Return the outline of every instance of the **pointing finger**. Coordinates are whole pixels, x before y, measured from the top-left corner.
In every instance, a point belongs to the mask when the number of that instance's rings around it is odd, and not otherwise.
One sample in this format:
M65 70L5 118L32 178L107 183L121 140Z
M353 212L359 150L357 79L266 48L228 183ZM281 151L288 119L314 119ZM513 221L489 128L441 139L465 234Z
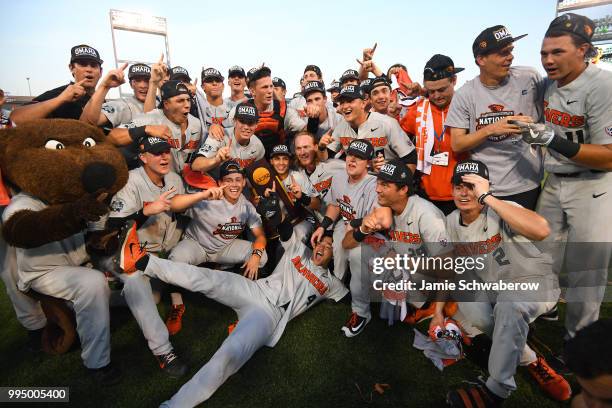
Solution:
M164 59L164 55L163 52L162 52L160 57L158 63L161 63L159 64L163 63Z
M375 54L374 53L377 47L377 41L372 48L371 50L371 54Z
M364 63L358 59L356 59L357 63L358 62L362 67Z
M297 184L295 179L293 175L291 175L291 178L292 184Z
M127 62L125 63L121 66L119 68L120 71L124 71L127 68L128 64Z
M79 86L82 86L87 80L88 79L81 79L83 80L79 81L73 85Z

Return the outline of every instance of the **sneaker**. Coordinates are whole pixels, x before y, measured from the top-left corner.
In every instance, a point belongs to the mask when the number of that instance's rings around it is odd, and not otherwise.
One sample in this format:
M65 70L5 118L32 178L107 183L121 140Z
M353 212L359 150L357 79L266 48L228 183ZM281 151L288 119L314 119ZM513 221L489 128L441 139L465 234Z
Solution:
M559 314L557 305L555 305L551 310L547 312L540 315L539 318L540 319L548 321L558 321L559 317Z
M557 401L567 401L571 396L571 388L568 382L560 375L553 370L542 356L538 356L537 361L528 365L527 368L532 377L535 379L541 389L550 397Z
M176 353L173 350L168 353L163 355L155 356L158 361L160 367L165 373L171 377L176 378L181 377L187 373L188 367L185 363L183 363Z
M122 273L130 274L136 272L136 262L141 258L146 255L145 244L140 244L137 234L135 221L131 220L120 230L119 241L119 248L112 260Z
M362 317L355 313L352 313L349 319L345 325L341 329L344 333L346 337L354 337L361 333L364 329L371 319L371 317L366 318Z
M446 400L447 404L454 408L494 408L501 407L505 399L496 395L492 392L483 384L473 384L467 387L447 392Z
M121 380L121 370L119 369L111 363L103 367L96 369L88 369L92 378L94 382L102 386L110 386L118 384Z
M182 317L185 311L185 304L180 304L178 305L173 305L170 313L166 321L166 325L168 329L169 335L175 335L181 330L182 326Z
M433 317L435 310L435 304L431 302L427 302L420 308L412 308L412 310L408 312L407 316L404 318L403 322L411 325L415 325L425 320Z

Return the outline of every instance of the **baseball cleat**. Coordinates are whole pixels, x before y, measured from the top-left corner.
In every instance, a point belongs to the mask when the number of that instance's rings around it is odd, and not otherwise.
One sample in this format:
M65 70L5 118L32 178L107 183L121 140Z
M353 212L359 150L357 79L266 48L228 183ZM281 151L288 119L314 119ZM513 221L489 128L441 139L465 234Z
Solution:
M354 337L361 333L364 329L371 319L371 317L366 318L360 316L356 313L353 312L347 322L341 329L344 333L346 337Z
M185 311L185 307L184 303L179 305L173 305L170 313L166 321L166 325L170 336L171 335L175 335L181 330L182 326L182 317Z
M137 270L136 263L139 259L146 255L145 244L140 244L137 234L135 221L131 220L120 230L119 241L119 248L118 253L115 254L113 261L120 271L127 274L133 273Z
M425 320L432 318L434 314L435 310L435 303L431 302L427 302L420 308L412 308L404 319L403 322L411 325L415 325Z
M532 377L535 379L539 386L548 396L557 401L567 401L571 396L571 388L568 382L551 368L543 357L539 356L538 357L537 361L528 365L527 368Z
M179 378L186 374L188 370L188 366L184 363L182 361L173 350L163 355L155 356L158 362L161 369L169 376L175 378Z
M110 386L118 384L121 380L122 373L120 369L115 366L111 363L103 367L95 369L88 369L92 378L94 382L102 386Z
M454 408L494 408L502 406L504 399L494 394L483 384L473 384L467 387L447 392L446 401L448 405Z

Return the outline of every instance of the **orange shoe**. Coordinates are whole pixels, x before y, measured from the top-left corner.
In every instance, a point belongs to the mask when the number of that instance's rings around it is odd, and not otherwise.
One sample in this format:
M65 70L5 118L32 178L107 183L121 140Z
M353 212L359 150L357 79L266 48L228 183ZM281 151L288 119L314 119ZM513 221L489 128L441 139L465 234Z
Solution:
M457 311L458 307L457 302L453 301L447 301L444 306L443 311L444 316L447 317L453 317Z
M541 389L550 397L557 401L565 401L570 399L571 395L571 388L568 382L551 368L543 357L539 356L538 357L537 361L528 365L527 367L530 374L536 381Z
M136 262L148 253L144 248L146 244L140 244L137 234L135 221L131 220L122 228L119 237L119 249L113 260L113 262L117 265L121 272L128 274L134 273L137 269L136 266Z
M185 311L185 304L180 304L178 305L172 305L172 309L166 321L166 325L168 329L169 335L175 335L181 330L182 326L182 317Z
M435 310L435 303L431 302L426 302L422 307L417 309L413 308L412 312L409 312L402 322L412 325L415 325L429 318L433 317Z

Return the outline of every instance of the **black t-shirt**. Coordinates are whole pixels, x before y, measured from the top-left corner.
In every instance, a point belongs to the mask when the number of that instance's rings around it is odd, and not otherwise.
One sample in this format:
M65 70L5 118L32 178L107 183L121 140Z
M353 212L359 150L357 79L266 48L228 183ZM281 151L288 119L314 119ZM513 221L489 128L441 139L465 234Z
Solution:
M76 101L63 104L48 115L48 118L54 118L79 119L83 111L84 107L90 99L90 95L86 94ZM60 95L72 82L70 84L64 85L48 91L32 99L33 102L43 102L54 98Z

